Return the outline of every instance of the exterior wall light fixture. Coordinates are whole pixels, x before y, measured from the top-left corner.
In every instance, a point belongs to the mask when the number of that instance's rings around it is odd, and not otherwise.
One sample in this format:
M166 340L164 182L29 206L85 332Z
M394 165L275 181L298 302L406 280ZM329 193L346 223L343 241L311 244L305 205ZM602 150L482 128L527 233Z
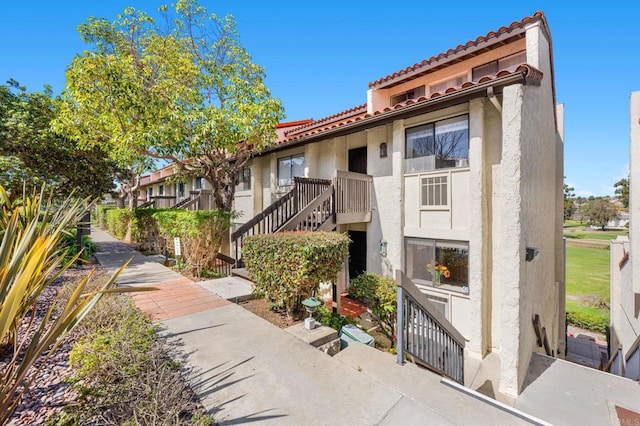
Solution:
M539 250L535 248L530 247L526 247L526 254L525 259L527 262L531 262L539 253Z
M380 158L386 158L388 154L387 153L387 144L386 142L382 142L380 145Z
M383 238L380 242L380 246L379 251L381 256L386 257L387 255L387 246L388 244L386 240L384 239Z

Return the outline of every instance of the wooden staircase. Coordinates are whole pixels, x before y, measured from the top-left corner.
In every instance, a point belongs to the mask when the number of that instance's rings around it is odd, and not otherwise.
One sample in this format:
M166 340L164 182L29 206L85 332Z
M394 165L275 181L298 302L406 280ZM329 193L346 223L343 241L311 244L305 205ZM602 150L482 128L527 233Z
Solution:
M369 222L371 218L371 193L372 177L364 174L337 171L336 177L332 180L294 177L294 184L291 190L231 234L230 240L236 261L235 268L243 268L241 253L243 239L251 235L273 233L283 231L333 231L339 223Z

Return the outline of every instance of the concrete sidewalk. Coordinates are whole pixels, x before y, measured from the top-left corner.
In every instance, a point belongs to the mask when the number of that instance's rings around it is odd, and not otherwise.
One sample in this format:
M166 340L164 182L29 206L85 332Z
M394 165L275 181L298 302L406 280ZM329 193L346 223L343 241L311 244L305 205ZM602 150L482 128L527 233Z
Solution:
M128 246L115 240L103 231L92 229L91 237L99 248L96 258L109 269L116 269L124 260L134 257L131 265L117 281L122 285L153 285L161 290L134 296L137 305L160 323L160 333L171 345L175 357L183 360L189 382L210 414L221 424L257 423L279 425L314 425L337 424L362 425L387 425L526 424L525 420L441 383L440 377L414 365L397 366L393 356L362 345L352 345L333 358L290 334L215 293L215 283L197 284L134 251ZM236 288L228 283L223 286L227 290Z

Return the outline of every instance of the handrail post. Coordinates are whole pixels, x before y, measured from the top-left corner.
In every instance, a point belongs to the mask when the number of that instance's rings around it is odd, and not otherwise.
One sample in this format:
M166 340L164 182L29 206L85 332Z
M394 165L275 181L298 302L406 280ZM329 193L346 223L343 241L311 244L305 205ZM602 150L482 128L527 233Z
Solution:
M403 289L400 284L401 282L401 271L396 270L397 296L397 312L396 335L397 364L402 365L404 364L404 334L403 330L404 312L404 298Z

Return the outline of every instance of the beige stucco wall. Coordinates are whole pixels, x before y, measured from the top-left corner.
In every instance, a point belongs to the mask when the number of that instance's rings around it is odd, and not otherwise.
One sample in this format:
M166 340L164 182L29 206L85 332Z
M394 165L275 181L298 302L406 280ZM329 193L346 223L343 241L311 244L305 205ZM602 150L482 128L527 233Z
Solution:
M557 267L558 249L562 231L558 215L562 215L562 206L558 204L557 196L562 183L556 159L558 151L549 55L549 44L538 21L527 28L527 61L542 71L545 76L540 87L515 85L505 88L503 95L503 121L501 179L502 252L502 269L499 275L502 287L501 350L501 372L500 391L508 395L517 395L522 388L529 362L534 351L539 351L532 323L533 314L538 314L542 325L546 330L550 346L555 352L559 338L563 338L564 330L558 330L559 318L558 287L563 286L561 273ZM527 247L535 248L540 252L532 262L524 261Z

